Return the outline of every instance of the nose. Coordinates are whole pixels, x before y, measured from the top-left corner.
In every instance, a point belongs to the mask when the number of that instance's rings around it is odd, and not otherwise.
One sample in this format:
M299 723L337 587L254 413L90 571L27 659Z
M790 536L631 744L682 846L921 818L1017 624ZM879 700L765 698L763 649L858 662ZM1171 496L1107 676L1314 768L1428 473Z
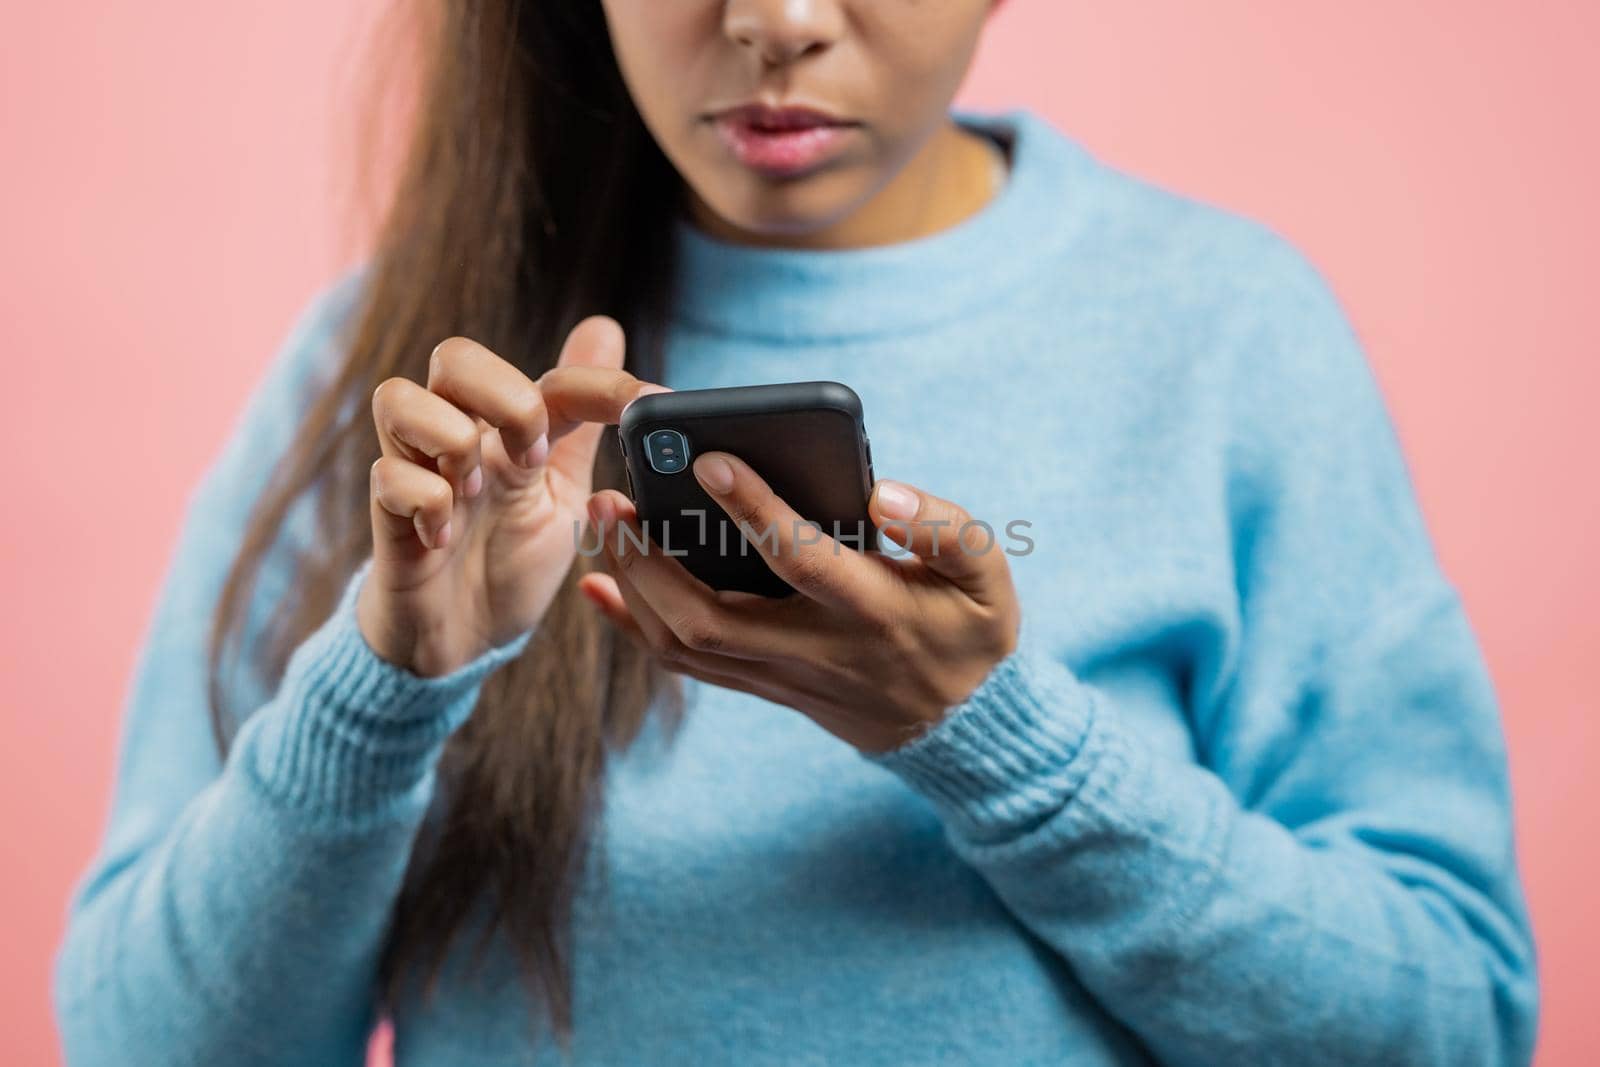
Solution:
M782 66L814 52L824 50L843 33L843 17L838 0L728 0L724 9L723 29L726 36L747 51L758 56L764 66Z

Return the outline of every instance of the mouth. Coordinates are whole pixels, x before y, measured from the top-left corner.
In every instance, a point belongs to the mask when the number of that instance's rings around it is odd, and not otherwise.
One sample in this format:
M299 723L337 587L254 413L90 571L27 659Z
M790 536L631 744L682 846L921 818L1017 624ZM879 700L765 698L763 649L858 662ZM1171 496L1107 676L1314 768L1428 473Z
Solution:
M767 177L795 177L813 170L837 154L860 123L809 107L775 107L759 104L751 104L723 110L708 116L721 140L739 162Z

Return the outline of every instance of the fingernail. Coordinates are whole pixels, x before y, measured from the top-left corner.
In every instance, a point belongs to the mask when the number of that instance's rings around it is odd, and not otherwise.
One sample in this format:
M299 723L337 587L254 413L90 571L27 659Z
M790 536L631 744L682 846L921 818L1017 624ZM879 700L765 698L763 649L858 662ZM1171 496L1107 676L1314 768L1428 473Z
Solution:
M535 442L522 456L519 462L525 468L534 468L543 464L549 455L549 443L547 435L541 434Z
M879 482L877 490L878 506L881 513L888 518L905 521L913 519L916 515L919 508L919 498L915 491L909 487L893 481L884 480Z
M482 491L484 479L481 465L474 468L464 481L463 488L464 496L469 499L474 498Z
M702 483L714 493L725 494L733 488L734 472L730 464L722 457L714 454L700 457L694 464L695 473Z
M440 527L434 536L432 548L441 549L447 546L449 542L451 534L451 523L447 521L444 525Z

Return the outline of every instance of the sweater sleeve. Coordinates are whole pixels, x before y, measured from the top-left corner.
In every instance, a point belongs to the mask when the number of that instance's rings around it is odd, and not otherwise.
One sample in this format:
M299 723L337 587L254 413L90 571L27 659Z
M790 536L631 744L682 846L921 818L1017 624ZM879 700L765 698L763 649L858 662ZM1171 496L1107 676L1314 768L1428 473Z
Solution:
M212 611L256 493L293 432L306 385L333 348L335 330L360 278L352 274L326 290L303 312L229 443L196 492L141 655L123 721L116 786L105 836L70 905L67 930L54 964L53 997L67 1062L75 1064L360 1063L373 1016L373 987L380 947L414 836L430 802L435 762L450 732L470 714L482 679L526 645L527 634L447 676L424 680L381 660L368 648L354 619L354 602L363 574L354 575L330 618L296 650L278 687L244 720L224 762L217 757L208 720L206 638Z
M1059 954L1082 983L1164 1063L1523 1064L1530 1058L1537 1010L1533 949L1514 857L1506 763L1495 692L1456 589L1437 567L1390 417L1363 355L1329 289L1307 264L1294 259L1258 321L1242 331L1227 466L1239 603L1208 653L1194 657L1194 627L1156 639L1150 664L1191 664L1181 691L1195 758L1184 759L1146 743L1120 709L1127 662L1069 667L1063 655L1028 636L967 701L915 741L874 759L924 795L939 813L955 851L984 875L1019 921Z

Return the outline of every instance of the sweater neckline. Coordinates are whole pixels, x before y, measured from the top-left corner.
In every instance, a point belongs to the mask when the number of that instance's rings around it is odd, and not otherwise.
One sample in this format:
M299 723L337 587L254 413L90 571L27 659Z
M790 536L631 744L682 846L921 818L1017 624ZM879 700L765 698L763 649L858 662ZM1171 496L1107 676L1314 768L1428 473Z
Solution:
M765 341L828 342L923 329L994 303L1059 256L1088 213L1088 152L1027 108L991 113L954 107L951 117L974 131L999 137L1008 146L1011 165L1007 183L978 211L953 226L909 241L851 249L795 249L740 245L712 237L682 214L674 219L677 284L672 320L692 329Z

